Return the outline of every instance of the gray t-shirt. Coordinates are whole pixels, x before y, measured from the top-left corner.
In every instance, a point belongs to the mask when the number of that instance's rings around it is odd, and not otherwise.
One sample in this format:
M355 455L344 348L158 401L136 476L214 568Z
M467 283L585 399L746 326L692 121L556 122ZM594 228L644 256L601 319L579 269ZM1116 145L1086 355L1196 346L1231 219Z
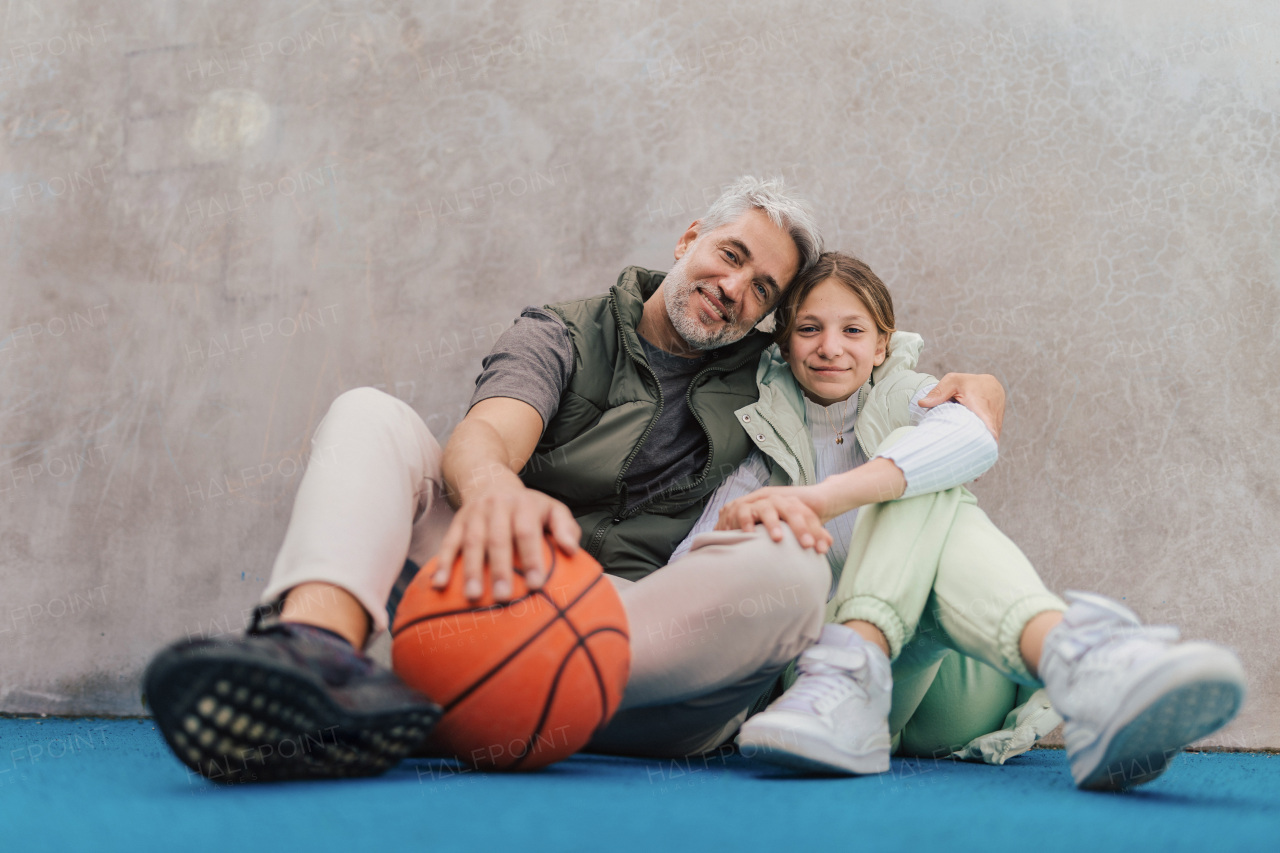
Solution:
M567 328L557 314L532 306L524 309L515 324L500 335L492 350L484 357L470 406L492 397L510 397L527 403L537 410L546 426L554 416L574 371L574 351ZM669 354L641 339L645 355L660 385L664 401L663 409L639 453L631 463L625 481L627 510L640 505L674 484L693 481L707 462L709 451L706 436L687 405L687 392L692 378L706 365L707 357L689 359Z

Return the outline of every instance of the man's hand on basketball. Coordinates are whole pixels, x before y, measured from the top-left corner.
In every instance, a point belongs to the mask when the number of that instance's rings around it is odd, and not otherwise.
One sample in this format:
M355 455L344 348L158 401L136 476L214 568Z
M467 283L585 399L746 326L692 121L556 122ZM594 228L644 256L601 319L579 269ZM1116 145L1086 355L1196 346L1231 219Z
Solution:
M527 586L534 590L543 584L548 567L543 564L544 541L548 533L567 554L578 552L580 529L567 506L545 494L525 487L517 474L533 453L544 425L536 408L515 398L494 397L476 403L455 430L444 453L442 467L450 502L458 509L439 550L439 567L431 581L435 587L447 586L456 560L461 556L465 595L474 601L483 595L486 564L495 600L506 601L512 597L513 558L519 559Z
M512 597L513 556L525 570L524 578L528 588L537 589L546 581L543 551L544 536L549 533L566 553L575 554L579 547L580 528L567 506L543 493L525 487L517 480L511 484L501 484L466 502L459 508L442 542L437 570L431 581L438 588L448 585L455 560L461 556L465 595L472 600L480 598L484 589L484 569L487 564L495 600L505 601Z
M757 524L763 524L774 542L781 542L784 536L783 523L790 527L801 545L806 548L813 548L820 554L825 554L832 541L832 536L823 526L823 514L828 511L828 498L821 490L812 486L785 486L764 488L731 502L722 509L715 529L752 531Z

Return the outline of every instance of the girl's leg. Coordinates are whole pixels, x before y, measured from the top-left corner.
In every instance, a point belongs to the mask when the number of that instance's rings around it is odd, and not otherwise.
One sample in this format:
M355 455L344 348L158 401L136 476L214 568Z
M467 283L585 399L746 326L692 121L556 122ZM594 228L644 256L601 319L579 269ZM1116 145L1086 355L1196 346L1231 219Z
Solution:
M828 610L828 620L843 624L827 625L818 644L804 653L797 663L798 681L765 711L744 723L737 742L744 752L782 765L855 773L883 772L889 768L890 715L895 703L899 709L913 708L924 694L946 648L926 649L924 644L916 644L912 655L890 671L890 657L897 657L914 634L934 583L939 556L945 544L956 504L974 499L961 489L948 493L865 507L860 511L844 573Z
M1001 649L987 648L980 657L1003 671L1011 663L1011 675L1024 682L1033 682L1044 636L1056 625L1066 605L1047 590L1023 553L989 521L968 489L956 488L941 492L861 508L845 565L831 607L834 621L841 622L887 650L891 660L897 658L905 644L913 638L937 585L940 568L946 574L936 607L939 615L948 614L947 625L965 623L959 642L967 642L980 635ZM893 432L881 446L891 445L909 432L909 427ZM959 608L959 615L948 613L950 608Z
M956 753L961 757L999 764L1025 751L1062 721L1050 706L1043 690L1019 686L986 664L955 652L933 616L938 607L932 601L923 614L917 636L907 644L892 666L893 692L888 724L895 748L902 756L935 757Z
M972 658L949 651L938 664L936 675L898 736L898 755L922 758L944 758L978 738L1003 728L1007 717L1017 702L1018 686L992 668Z
M1229 649L1206 643L1178 643L1175 629L1146 627L1121 603L1095 595L1073 592L1070 611L1045 588L1022 552L972 503L961 503L956 510L937 569L930 605L940 641L987 663L1013 681L1029 685L1043 683L1054 710L1065 719L1064 736L1074 779L1084 789L1119 789L1150 781L1162 773L1169 762L1184 746L1218 729L1233 717L1243 700L1246 682L1240 662Z
M1062 611L1050 610L1038 614L1029 621L1022 632L1020 640L1020 650L1022 658L1032 675L1039 679L1039 668L1044 642L1048 634L1063 621Z
M854 627L860 623L874 627L883 635L890 659L894 659L914 636L934 586L938 566L958 505L976 502L968 491L961 488L903 500L865 506L859 512L845 565L829 608L831 620Z
M887 657L891 651L886 636L878 626L870 622L862 620L851 620L844 623L845 627L849 628L861 637L879 648Z
M1044 586L1037 572L1017 546L996 527L972 499L957 501L945 541L939 553L932 598L929 631L938 633L937 640L963 653L981 660L1016 682L1039 686L1036 669L1044 637L1060 620L1066 604Z
M987 664L952 650L950 639L936 622L937 603L932 600L922 617L917 637L905 647L893 667L894 689L890 728L901 755L917 757L940 757L947 754L998 765L1024 752L1062 722L1042 689L1019 685ZM924 668L931 661L938 661L930 668Z

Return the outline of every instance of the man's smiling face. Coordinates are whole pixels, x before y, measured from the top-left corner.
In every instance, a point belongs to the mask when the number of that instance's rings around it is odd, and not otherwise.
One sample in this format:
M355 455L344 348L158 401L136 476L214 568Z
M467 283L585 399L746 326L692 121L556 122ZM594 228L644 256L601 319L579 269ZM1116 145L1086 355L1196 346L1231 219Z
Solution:
M730 344L744 337L773 307L798 270L799 252L791 236L773 223L763 211L753 207L736 220L704 234L700 233L695 222L675 247L677 260L663 282L664 300L669 320L678 334L694 350L710 350Z

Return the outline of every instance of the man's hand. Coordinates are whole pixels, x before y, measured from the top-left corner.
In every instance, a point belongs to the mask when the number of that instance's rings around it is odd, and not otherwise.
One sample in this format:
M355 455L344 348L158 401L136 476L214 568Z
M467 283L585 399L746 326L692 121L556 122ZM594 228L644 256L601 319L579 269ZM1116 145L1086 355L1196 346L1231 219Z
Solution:
M731 502L722 509L715 529L752 531L756 524L764 524L773 542L781 542L784 535L782 524L786 523L792 530L802 547L813 548L820 554L825 554L833 539L823 526L824 521L829 520L830 502L824 491L819 486L781 486L764 488Z
M543 560L544 534L550 533L558 545L570 555L579 549L580 528L567 506L543 493L525 487L512 475L515 482L498 484L481 495L466 502L457 512L443 540L439 556L439 567L431 581L438 588L448 585L455 559L461 555L465 595L473 600L482 596L484 568L487 564L495 600L506 601L512 597L513 555L518 557L529 589L538 589L545 580L546 567Z
M458 510L442 542L438 568L431 581L437 588L447 585L456 559L461 555L465 595L473 600L482 596L484 588L484 568L487 564L495 600L509 601L512 595L513 557L517 556L525 572L525 580L530 589L540 588L547 572L542 557L544 536L548 532L569 555L578 551L580 529L568 507L547 495L525 487L516 472L528 462L542 431L541 415L531 405L515 399L498 397L484 400L474 405L454 432L444 453L443 472L451 502Z
M996 378L988 374L965 374L949 373L942 378L937 386L918 403L923 408L930 408L952 400L966 407L982 420L995 439L999 440L1005 409L1005 390Z

